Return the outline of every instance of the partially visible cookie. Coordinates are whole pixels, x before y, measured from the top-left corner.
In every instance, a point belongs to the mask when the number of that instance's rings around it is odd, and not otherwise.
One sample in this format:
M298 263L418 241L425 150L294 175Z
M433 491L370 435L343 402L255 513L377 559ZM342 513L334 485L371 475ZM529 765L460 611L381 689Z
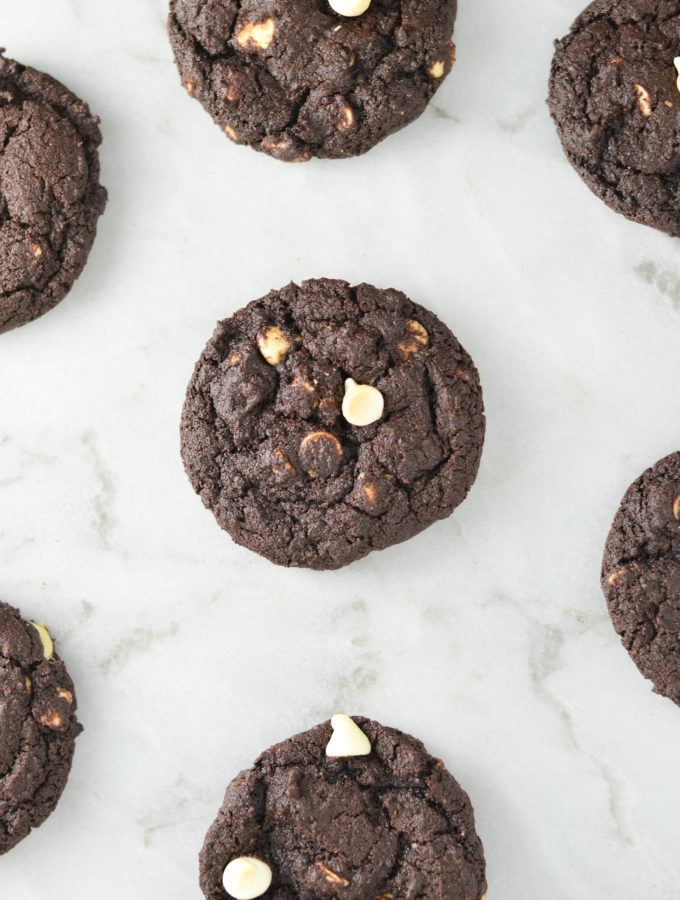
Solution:
M339 716L270 748L230 783L218 816L208 832L200 857L200 884L206 900L243 899L264 896L273 900L317 900L336 897L345 900L382 900L408 898L423 900L482 900L486 887L483 847L475 831L474 814L468 797L440 760L434 759L417 739L365 718Z
M7 852L45 820L55 808L66 783L71 767L75 739L82 730L76 718L76 700L73 684L45 626L22 620L20 612L0 601L0 854Z
M51 77L3 57L0 50L0 333L24 324L44 314L64 298L85 265L95 236L97 221L106 206L106 191L99 185L99 162L97 149L102 140L97 119L92 116L87 105Z
M628 651L643 675L654 683L656 691L680 705L680 451L661 460L641 475L627 491L615 518L606 543L602 571L602 585L614 625Z
M182 457L193 487L221 525L237 542L279 564L332 570L410 537L451 512L466 497L478 470L485 430L481 389L474 363L451 332L437 317L396 290L381 290L366 284L353 287L343 281L320 278L274 291L220 322L198 361L187 392L181 423Z
M458 0L319 0L206 0L170 0L169 32L174 55L186 91L198 100L230 139L286 161L305 161L312 156L338 158L361 154L420 115L454 64L455 49L451 40Z
M596 0L578 17L567 36L557 43L551 71L549 105L568 159L592 191L616 211L637 222L649 225L675 236L680 235L680 92L674 59L680 56L680 5L674 0Z

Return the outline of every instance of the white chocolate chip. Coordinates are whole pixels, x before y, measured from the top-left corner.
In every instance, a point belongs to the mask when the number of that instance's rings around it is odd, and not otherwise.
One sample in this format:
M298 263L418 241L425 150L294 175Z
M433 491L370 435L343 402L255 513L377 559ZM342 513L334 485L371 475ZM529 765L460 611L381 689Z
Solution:
M342 117L338 127L341 131L346 132L350 131L353 127L355 123L355 115L351 106L345 106L342 111Z
M331 722L333 734L326 748L326 756L333 757L365 756L371 753L371 745L369 739L354 722L351 718L345 715L339 714L332 717Z
M437 59L428 67L428 73L433 79L437 80L443 77L446 71L446 59ZM449 41L448 48L448 55L451 66L453 66L455 62L455 46L452 41Z
M272 470L275 475L282 476L293 477L297 474L295 469L280 448L277 448L274 452L276 459L276 465L272 465Z
M342 412L345 419L351 424L357 426L367 426L379 420L384 412L384 398L377 388L367 385L359 385L353 379L349 378L345 382L345 393L342 404Z
M336 873L319 862L317 862L317 867L321 870L324 875L325 880L332 884L338 885L343 887L347 887L350 885L350 881Z
M272 137L266 137L262 143L268 152L283 151L290 147L290 142L285 140L277 140Z
M344 455L342 445L338 439L329 432L317 431L307 435L302 441L299 448L299 455L300 461L311 478L327 478L336 475L342 467Z
M287 162L301 162L306 161L311 157L311 152L307 150L301 150L292 138L288 137L281 137L274 135L266 135L261 142L261 147L267 152L277 158Z
M275 366L279 365L285 357L290 349L291 344L282 331L276 326L270 325L258 336L257 341L260 352L264 358L270 365Z
M43 652L45 659L50 660L54 657L54 644L48 629L48 627L43 624L39 624L31 621L30 624L37 630L43 647Z
M315 386L305 379L301 377L295 377L292 382L292 386L297 388L301 388L307 393L315 393Z
M371 0L329 0L329 4L334 11L340 15L348 17L354 17L359 16L366 12L370 6Z
M680 494L675 499L672 506L673 515L676 520L680 521Z
M272 880L272 872L270 867L260 859L245 856L231 860L225 868L223 876L223 885L226 892L235 900L252 900L263 895L268 890Z
M263 50L267 49L273 40L275 29L274 19L270 17L259 23L246 23L239 31L237 35L237 39L240 45L244 47L249 44L254 44L258 47Z
M618 570L613 572L608 576L607 581L607 586L613 587L621 576L625 571L623 567Z
M403 359L406 359L429 348L429 336L424 326L416 320L408 319L405 322L407 336L401 340L397 342L397 347Z
M676 57L674 60L674 65L678 72L678 77L676 81L676 85L679 91L680 91L680 57Z
M367 502L371 505L375 505L377 498L377 491L375 485L369 482L362 483L360 488ZM359 475L358 481L365 482L366 478L365 472Z
M651 97L648 91L641 85L636 83L635 88L639 107L642 114L646 118L652 115L652 111Z
M46 727L55 728L60 728L63 724L63 718L59 713L53 710L49 710L39 716L39 722Z

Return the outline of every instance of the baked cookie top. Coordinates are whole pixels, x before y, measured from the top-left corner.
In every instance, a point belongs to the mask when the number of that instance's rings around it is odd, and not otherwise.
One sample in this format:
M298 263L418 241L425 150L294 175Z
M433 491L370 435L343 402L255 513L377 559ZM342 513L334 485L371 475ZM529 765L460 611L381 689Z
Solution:
M325 897L358 900L417 897L421 900L481 900L486 889L483 849L475 830L473 811L466 793L438 760L430 756L419 740L365 718L338 716L329 721L270 748L229 784L222 807L207 835L200 857L200 885L207 900L264 896L273 900L318 900Z
M557 43L551 71L549 103L566 155L588 186L612 208L633 220L678 236L680 231L680 93L674 60L680 56L680 4L675 0L596 0L578 17L567 36Z
M680 451L666 457L644 472L628 489L615 518L606 543L602 571L602 584L614 625L628 651L642 673L654 683L656 691L680 705Z
M364 13L351 17L337 14L325 0L174 0L170 4L169 33L174 54L186 91L196 98L231 139L286 161L303 161L313 156L338 158L360 154L419 116L454 63L454 47L451 41L458 0L373 0ZM338 8L348 8L347 0L333 0Z
M351 287L344 281L319 279L273 291L219 324L198 361L187 392L181 427L182 457L193 486L219 523L237 542L280 564L331 570L410 537L451 512L467 495L479 467L485 427L480 383L474 363L450 331L438 318L396 290L380 290L367 284Z
M106 203L106 193L99 183L99 165L97 148L101 141L98 120L90 114L89 107L53 78L5 58L0 54L0 332L19 326L45 313L62 300L85 265L96 231L97 220Z
M56 806L70 772L75 739L82 729L76 718L76 700L73 684L45 626L24 621L17 610L0 601L0 854L7 852L47 818Z

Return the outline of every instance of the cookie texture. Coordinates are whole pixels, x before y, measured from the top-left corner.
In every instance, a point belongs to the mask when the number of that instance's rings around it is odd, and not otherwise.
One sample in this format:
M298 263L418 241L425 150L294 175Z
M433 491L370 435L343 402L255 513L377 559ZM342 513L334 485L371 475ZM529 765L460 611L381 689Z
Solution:
M84 267L95 236L97 221L106 206L106 192L99 184L98 146L101 142L98 120L91 115L88 106L53 78L4 57L0 53L0 333L21 325L44 314L63 299Z
M643 473L626 492L606 543L602 571L602 584L613 623L626 648L644 676L652 681L657 692L680 704L680 451L663 459Z
M392 897L425 900L481 900L486 888L483 848L475 830L473 811L466 793L438 760L429 755L420 740L361 717L353 718L372 743L370 755L345 758L327 758L325 750L332 733L329 721L270 748L257 759L252 768L239 774L227 789L222 807L207 835L200 857L200 885L207 900L223 900L229 896L221 885L224 869L232 859L248 854L265 861L272 871L272 885L264 896L273 900L318 900L325 897L347 900L375 900Z
M43 631L45 643L41 640L40 631L32 624L23 620L17 610L0 601L0 854L7 852L44 821L55 808L66 783L71 766L75 739L82 729L76 718L76 699L73 684L47 633Z
M354 288L342 280L318 279L274 291L220 322L198 361L187 392L181 423L182 457L191 482L219 523L237 542L280 564L333 570L371 552L405 540L451 512L467 495L479 467L485 426L479 377L470 357L441 320L396 290L380 290L364 283ZM385 406L378 420L365 426L352 425L342 413L347 379L380 391Z
M637 222L649 225L675 236L680 235L680 97L674 60L680 53L680 6L676 0L596 0L577 18L568 36L557 42L550 78L549 106L568 159L592 191L616 211Z
M172 0L170 6L169 35L182 82L189 94L198 99L229 138L286 161L305 161L312 156L338 158L361 154L420 115L451 68L456 54L451 40L458 0L373 0L367 12L355 18L339 17L324 0Z

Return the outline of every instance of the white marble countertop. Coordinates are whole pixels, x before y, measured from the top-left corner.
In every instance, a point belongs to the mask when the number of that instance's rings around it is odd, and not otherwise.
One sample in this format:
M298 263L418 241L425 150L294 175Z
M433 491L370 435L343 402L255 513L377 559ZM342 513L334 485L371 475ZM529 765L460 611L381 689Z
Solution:
M0 596L51 625L78 689L82 734L68 787L49 822L0 860L0 896L17 900L199 899L196 856L228 781L264 748L339 711L365 714L413 733L444 760L471 795L488 862L489 900L630 900L680 896L680 709L650 692L612 630L598 582L602 545L623 490L645 467L680 446L680 242L617 217L589 193L565 161L544 102L553 39L567 31L583 0L460 0L455 70L421 119L358 160L286 165L231 144L180 87L164 32L166 0L3 0L0 36L9 56L59 77L103 118L102 167L110 198L88 266L67 300L41 320L0 338ZM481 371L488 417L487 441L478 482L457 514L410 541L333 574L283 570L232 544L190 489L178 454L178 421L186 382L215 321L272 287L320 274L398 287L442 316L469 350Z

